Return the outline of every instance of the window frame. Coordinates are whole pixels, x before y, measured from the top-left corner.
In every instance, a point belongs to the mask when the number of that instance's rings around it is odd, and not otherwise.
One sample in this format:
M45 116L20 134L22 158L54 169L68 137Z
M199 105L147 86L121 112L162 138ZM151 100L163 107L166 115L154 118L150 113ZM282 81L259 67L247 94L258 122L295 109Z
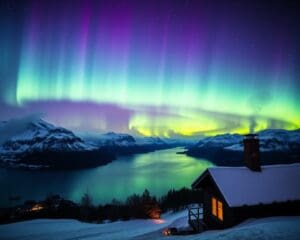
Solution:
M223 222L224 220L224 203L218 198L214 196L211 196L211 215L215 218L219 220L217 221Z

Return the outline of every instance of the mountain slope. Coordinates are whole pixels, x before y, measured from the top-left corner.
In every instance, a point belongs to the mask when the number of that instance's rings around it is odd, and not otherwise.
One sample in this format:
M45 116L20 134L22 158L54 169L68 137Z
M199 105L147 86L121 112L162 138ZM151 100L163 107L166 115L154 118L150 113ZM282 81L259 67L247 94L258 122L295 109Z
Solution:
M285 163L300 162L300 130L289 131L278 129L270 129L259 132L258 135L260 146L261 159L263 164ZM218 165L243 165L243 153L244 149L243 144L243 136L236 134L224 134L216 136L204 138L185 152L189 155L202 158L206 158Z
M109 132L104 134L90 133L82 134L82 138L87 142L88 142L92 145L98 147L109 147L107 146L114 147L112 146L126 147L131 146L136 144L136 141L134 137L128 134L111 132Z
M181 145L175 141L171 143L165 141L160 138L156 137L134 137L128 134L120 133L109 132L104 134L86 134L82 135L85 140L90 144L98 148L102 148L119 155L125 155L130 154L143 153L157 150L161 149L165 149L175 147Z
M173 143L168 143L159 138L145 137L141 137L135 138L131 135L111 132L104 134L84 134L80 138L72 132L64 128L55 126L41 119L30 119L26 121L22 120L13 120L0 123L0 136L2 136L0 143L0 166L6 167L39 168L72 169L76 168L93 167L105 164L114 159L116 155L123 155L148 152L160 149L170 148L178 145L175 140Z
M300 149L300 130L290 131L279 129L273 130L271 129L267 129L269 130L264 130L258 133L258 135L260 142L260 151L263 152L270 152L274 151L285 152L289 152L296 151ZM243 151L243 146L242 141L240 141L235 143L233 142L230 143L230 146L226 146L225 149L236 151Z
M78 137L74 135L74 133L64 128L58 127L48 123L41 119L28 123L25 130L14 136L10 138L3 143L1 147L1 152L14 153L25 152L42 151L46 150L48 151L52 150L57 151L69 151L92 150L96 148L83 142L83 140Z
M35 120L24 123L18 132L4 141L0 146L0 165L6 167L39 168L71 169L74 168L93 167L105 164L113 159L113 155L102 149L100 149L87 143L70 131L64 128L54 126L41 119L35 119ZM6 125L11 124L7 122L1 125L1 131L5 133Z

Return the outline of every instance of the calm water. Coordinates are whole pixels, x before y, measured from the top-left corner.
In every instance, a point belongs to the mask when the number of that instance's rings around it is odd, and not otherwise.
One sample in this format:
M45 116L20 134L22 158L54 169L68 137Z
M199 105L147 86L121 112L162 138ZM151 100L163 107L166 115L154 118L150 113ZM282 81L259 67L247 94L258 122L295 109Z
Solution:
M81 197L86 191L91 195L95 204L109 202L114 198L124 200L129 195L135 193L142 193L145 188L149 189L151 194L160 196L172 188L178 189L184 186L190 186L193 181L200 174L209 166L213 165L210 161L196 159L182 154L176 154L182 148L173 148L175 149L162 150L144 154L139 154L132 156L123 157L105 166L91 169L72 171L29 171L0 169L0 185L1 189L0 200L1 206L5 206L9 205L8 196L17 195L21 196L21 202L28 199L40 200L51 193L57 193L66 198L79 202ZM17 204L14 201L13 205Z

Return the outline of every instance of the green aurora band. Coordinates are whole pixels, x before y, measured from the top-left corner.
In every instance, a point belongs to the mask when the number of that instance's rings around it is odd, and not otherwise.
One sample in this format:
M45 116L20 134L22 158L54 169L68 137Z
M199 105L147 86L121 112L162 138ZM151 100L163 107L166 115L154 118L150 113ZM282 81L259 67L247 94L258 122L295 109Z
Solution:
M253 29L246 35L242 23L228 17L229 12L223 14L229 21L222 23L221 17L212 21L214 16L204 11L200 4L193 2L195 6L185 9L175 8L178 17L166 9L169 4L154 7L149 3L125 6L121 8L109 8L109 4L100 7L93 1L82 1L71 10L64 5L58 10L52 5L45 7L37 2L31 4L31 8L23 17L22 32L19 36L21 44L14 96L16 104L21 108L30 102L53 101L89 102L100 104L112 104L132 111L125 131L133 131L143 135L172 136L201 134L208 135L228 132L244 133L270 128L296 129L300 127L300 98L297 79L299 75L295 71L295 55L290 56L293 41L280 36L285 33L284 26L278 29L273 44L261 40ZM93 120L95 129L99 129L99 122L104 121L100 118ZM100 130L109 130L104 122ZM260 26L263 32L270 26ZM5 98L5 102L11 102L11 96ZM159 20L150 17L152 12ZM139 11L145 13L140 16ZM240 30L237 35L236 29Z

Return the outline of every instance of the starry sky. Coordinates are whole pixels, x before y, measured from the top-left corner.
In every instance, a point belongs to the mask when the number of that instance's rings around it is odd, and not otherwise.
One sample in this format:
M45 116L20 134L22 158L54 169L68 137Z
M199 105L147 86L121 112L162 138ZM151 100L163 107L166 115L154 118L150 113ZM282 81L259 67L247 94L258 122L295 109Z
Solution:
M248 1L156 0L108 0L60 1L32 0L24 1L2 0L0 14L0 119L18 118L30 115L41 115L45 120L74 130L99 132L114 131L150 136L179 137L185 136L212 135L223 133L248 133L270 128L296 129L300 127L300 30L299 7L295 1Z

